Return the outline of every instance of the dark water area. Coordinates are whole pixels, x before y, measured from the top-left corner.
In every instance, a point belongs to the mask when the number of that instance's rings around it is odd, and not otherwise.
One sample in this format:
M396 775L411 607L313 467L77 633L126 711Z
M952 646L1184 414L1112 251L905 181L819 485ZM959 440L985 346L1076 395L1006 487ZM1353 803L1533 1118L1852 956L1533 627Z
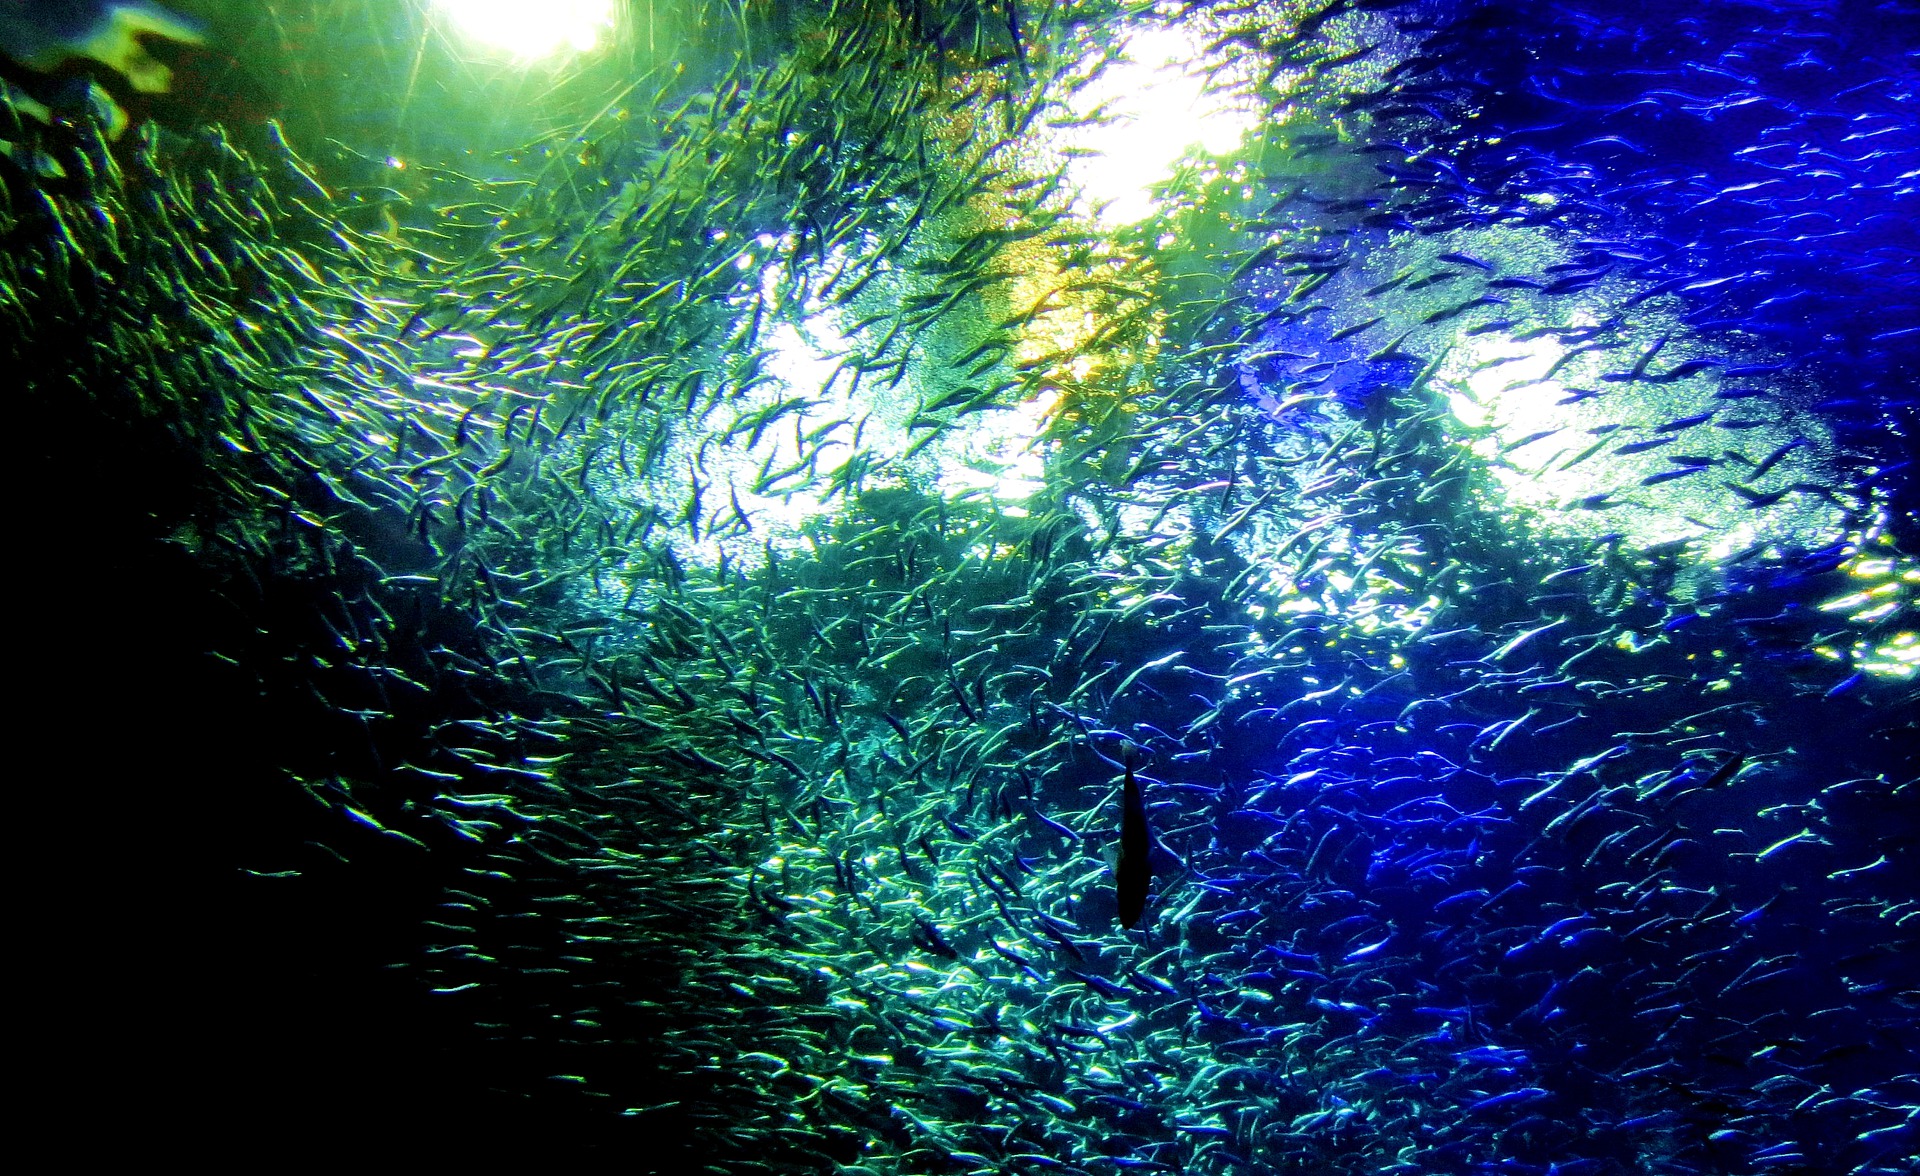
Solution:
M75 1161L182 1157L214 1163L612 1164L653 1173L1905 1173L1920 1170L1919 509L1913 473L1920 349L1920 9L1906 3L760 3L612 4L569 33L564 4L486 44L483 6L329 0L133 5L19 0L0 8L0 359L16 416L14 821L26 1137Z

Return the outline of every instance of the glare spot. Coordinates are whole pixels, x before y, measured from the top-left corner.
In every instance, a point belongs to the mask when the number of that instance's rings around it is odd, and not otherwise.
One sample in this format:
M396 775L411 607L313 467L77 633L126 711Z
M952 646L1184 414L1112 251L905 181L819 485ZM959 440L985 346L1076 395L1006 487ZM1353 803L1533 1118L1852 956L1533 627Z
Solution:
M508 52L518 59L535 60L549 56L564 48L583 53L594 49L602 32L611 26L613 19L613 0L435 0L438 7L468 38L488 47Z
M1074 117L1082 120L1103 109L1108 117L1076 129L1070 136L1070 146L1091 153L1076 159L1069 170L1087 202L1099 210L1099 219L1114 227L1138 222L1153 212L1152 186L1167 179L1179 157L1194 145L1215 156L1235 149L1256 120L1251 109L1210 88L1195 66L1202 52L1189 30L1177 27L1159 27L1138 31L1126 40L1124 57L1109 67L1075 98Z

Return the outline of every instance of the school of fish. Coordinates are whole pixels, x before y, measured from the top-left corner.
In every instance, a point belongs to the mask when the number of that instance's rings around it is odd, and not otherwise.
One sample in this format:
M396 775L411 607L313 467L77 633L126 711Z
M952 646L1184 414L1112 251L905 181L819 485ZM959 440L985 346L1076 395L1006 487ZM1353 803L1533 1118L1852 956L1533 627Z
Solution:
M557 113L502 130L434 116L428 25L348 79L302 65L355 27L345 0L274 3L270 27L190 4L171 72L136 50L145 86L96 68L78 88L45 29L21 30L0 94L0 344L28 480L15 547L47 569L18 655L40 678L22 823L65 856L35 931L72 1031L53 1086L176 1120L208 1090L278 1124L371 1113L457 1154L450 1123L539 1132L545 1149L663 1173L1885 1174L1920 1165L1919 495L1910 462L1920 418L1920 8L1907 0L1193 2L865 0L634 7L610 55L512 91ZM1075 191L1076 132L1114 117L1080 107L1144 28L1179 30L1213 89L1252 113L1239 149L1184 156L1138 224L1102 222ZM197 1050L253 1074L310 1064L315 1077L102 1094L98 1051L158 1076ZM223 44L269 59L217 121L193 106ZM51 736L77 718L100 746Z

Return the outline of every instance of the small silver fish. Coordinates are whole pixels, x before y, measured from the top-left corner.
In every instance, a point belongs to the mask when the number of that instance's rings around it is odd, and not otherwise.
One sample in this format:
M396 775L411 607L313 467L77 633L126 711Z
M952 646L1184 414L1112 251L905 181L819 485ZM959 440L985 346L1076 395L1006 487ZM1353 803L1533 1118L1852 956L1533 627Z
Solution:
M1115 868L1120 924L1128 929L1137 925L1144 912L1151 879L1151 842L1142 794L1131 765L1125 768L1120 846Z

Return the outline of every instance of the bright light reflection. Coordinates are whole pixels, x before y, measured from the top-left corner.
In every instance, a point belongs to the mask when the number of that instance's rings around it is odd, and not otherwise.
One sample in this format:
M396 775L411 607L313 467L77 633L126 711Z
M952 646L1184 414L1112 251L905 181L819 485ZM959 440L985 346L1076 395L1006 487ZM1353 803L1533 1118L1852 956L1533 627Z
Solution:
M564 48L586 53L596 46L600 33L611 26L613 19L613 0L434 0L442 12L470 38L489 47L509 51L513 56L528 60L546 57Z
M1100 219L1113 226L1137 223L1152 212L1151 186L1168 178L1175 161L1192 145L1216 155L1235 149L1255 122L1254 113L1218 92L1208 92L1204 78L1193 69L1202 48L1183 28L1163 27L1139 31L1127 39L1124 58L1109 67L1077 96L1074 115L1081 119L1103 108L1112 116L1110 121L1078 129L1072 135L1073 145L1096 153L1076 160L1069 170L1087 201L1100 207Z
M1839 520L1831 505L1813 498L1792 498L1756 511L1724 488L1792 435L1779 428L1678 433L1670 450L1615 452L1660 437L1656 425L1703 407L1730 418L1734 412L1708 398L1701 384L1610 388L1603 382L1608 363L1599 352L1574 354L1551 334L1521 340L1501 332L1456 339L1435 377L1461 424L1481 432L1470 443L1510 504L1530 509L1574 532L1619 531L1638 547L1684 539L1698 540L1700 559L1711 562L1745 549L1767 534L1817 535L1831 532ZM1688 483L1649 486L1643 479L1676 469L1666 454L1690 450L1717 458L1712 471ZM1568 326L1591 326L1593 315L1575 311ZM1767 483L1770 488L1789 475L1784 463ZM1607 389L1599 398L1572 389Z
M1046 422L1056 407L1056 396L1047 393L1001 412L976 414L972 425L956 426L949 438L943 438L941 449L959 460L940 463L940 485L949 492L971 488L987 489L1003 504L1019 504L1044 487L1045 455L1036 451L1035 440L1045 432ZM1024 514L1015 506L1009 514Z

